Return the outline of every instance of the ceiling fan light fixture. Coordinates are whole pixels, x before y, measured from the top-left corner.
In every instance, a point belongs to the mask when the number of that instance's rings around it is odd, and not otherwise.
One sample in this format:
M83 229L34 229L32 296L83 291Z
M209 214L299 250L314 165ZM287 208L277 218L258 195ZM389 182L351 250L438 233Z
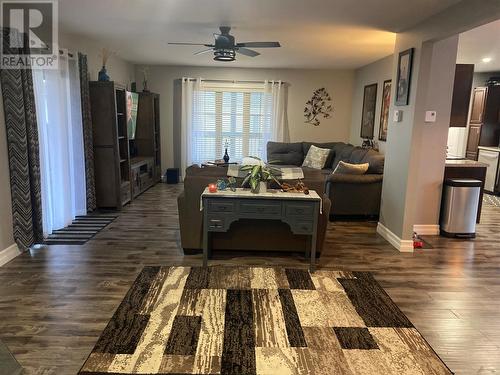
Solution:
M217 61L221 61L226 62L235 61L235 57L236 53L234 49L218 49L214 51L214 60Z

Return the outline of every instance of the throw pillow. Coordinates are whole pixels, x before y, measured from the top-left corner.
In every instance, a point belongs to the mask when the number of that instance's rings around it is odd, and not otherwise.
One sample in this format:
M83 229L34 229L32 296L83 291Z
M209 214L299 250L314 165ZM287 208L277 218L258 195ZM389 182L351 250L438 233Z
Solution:
M331 150L329 149L325 149L319 148L313 145L311 145L308 152L306 157L303 162L302 166L317 169L321 169L323 168Z
M342 174L361 175L366 173L368 169L369 165L369 163L357 164L353 164L342 161L340 161L335 169L332 173L333 174Z
M243 157L241 164L241 165L245 166L246 165L259 165L264 166L265 164L265 162L261 160L251 157Z

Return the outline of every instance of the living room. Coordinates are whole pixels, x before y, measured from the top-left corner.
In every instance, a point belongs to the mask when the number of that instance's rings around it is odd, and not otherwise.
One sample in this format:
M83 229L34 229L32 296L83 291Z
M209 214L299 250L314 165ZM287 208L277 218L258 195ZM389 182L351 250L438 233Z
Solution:
M494 373L500 369L498 276L497 227L500 213L495 165L490 156L499 143L498 62L500 58L499 34L500 5L497 0L453 0L406 4L385 0L374 4L368 1L258 2L136 2L126 5L116 0L85 2L69 0L25 4L2 0L3 20L0 123L0 374L329 374L388 373L453 374ZM35 24L51 14L51 41ZM470 193L458 203L450 195ZM36 55L26 67L19 64ZM53 54L58 65L49 67Z

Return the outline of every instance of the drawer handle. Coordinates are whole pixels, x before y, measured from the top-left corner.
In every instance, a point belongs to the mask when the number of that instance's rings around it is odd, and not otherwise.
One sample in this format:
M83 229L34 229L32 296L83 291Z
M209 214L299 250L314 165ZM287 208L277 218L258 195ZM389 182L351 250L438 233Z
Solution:
M222 220L218 219L211 219L210 222L215 224L216 223L221 223Z
M297 208L296 211L297 213L302 214L304 211L305 210L301 208Z

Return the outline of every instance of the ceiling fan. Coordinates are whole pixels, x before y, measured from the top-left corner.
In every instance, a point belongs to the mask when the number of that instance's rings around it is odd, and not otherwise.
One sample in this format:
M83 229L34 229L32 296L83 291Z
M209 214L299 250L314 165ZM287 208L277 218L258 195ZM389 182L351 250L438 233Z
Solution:
M260 53L252 49L246 47L257 48L272 48L281 47L280 42L253 42L235 43L235 37L229 34L231 28L227 26L219 26L220 34L214 33L215 43L213 44L193 43L173 42L167 43L173 45L192 45L210 47L208 48L194 53L194 55L199 55L213 51L214 55L214 60L219 61L234 61L236 58L236 53L251 57L255 57L261 54Z

